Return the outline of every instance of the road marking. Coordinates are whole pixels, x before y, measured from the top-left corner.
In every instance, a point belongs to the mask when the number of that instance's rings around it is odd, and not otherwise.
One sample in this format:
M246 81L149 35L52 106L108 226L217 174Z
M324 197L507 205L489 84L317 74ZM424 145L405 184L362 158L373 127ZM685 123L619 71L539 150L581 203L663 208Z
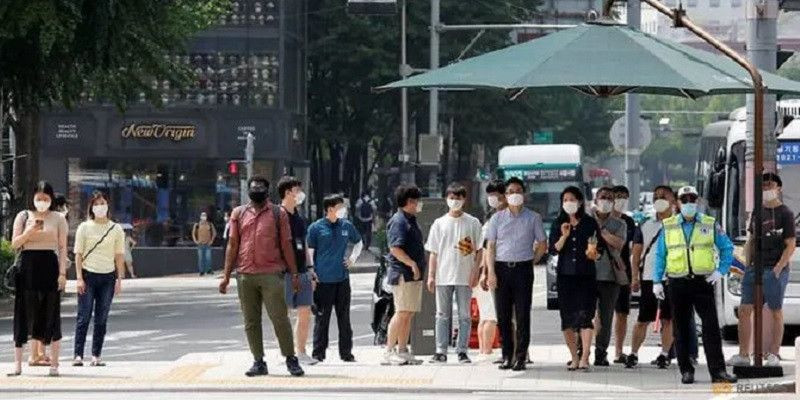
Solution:
M172 313L160 314L155 317L158 318L168 318L182 316L186 314L182 312L170 312Z
M158 352L160 350L152 349L150 350L144 350L124 353L108 354L107 353L103 354L103 358L125 357L136 355L149 354Z
M208 370L219 365L216 364L193 364L191 365L185 365L174 368L158 379L160 381L172 383L190 383L194 382Z
M171 339L186 336L186 334L171 334L169 335L159 336L148 339L151 341L159 341Z

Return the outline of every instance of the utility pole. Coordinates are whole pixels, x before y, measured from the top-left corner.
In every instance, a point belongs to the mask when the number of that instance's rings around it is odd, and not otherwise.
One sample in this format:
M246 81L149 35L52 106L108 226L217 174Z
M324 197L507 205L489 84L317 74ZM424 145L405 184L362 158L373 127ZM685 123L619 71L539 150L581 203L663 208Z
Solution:
M777 18L779 10L779 0L747 0L746 7L747 31L746 41L747 57L757 68L769 72L776 71L777 55ZM762 189L755 186L755 182L760 182L760 177L755 177L755 163L756 159L755 148L755 95L747 95L747 144L745 157L746 161L746 210L757 212L762 210L762 204L755 204L755 191ZM774 95L765 94L763 106L763 163L764 171L776 171L776 148L777 142L774 132L776 121L776 99ZM756 368L762 367L763 358L762 339L762 309L760 300L756 298L753 318L754 344L754 363ZM762 286L761 275L757 273L755 285ZM756 297L764 291L756 290ZM772 272L768 268L766 273Z
M640 103L638 94L625 94L625 102L626 108L625 112L626 128L625 135L626 139L625 154L625 183L630 192L629 209L634 206L638 205L641 182L640 171L640 159L642 138L641 137L642 133L640 129ZM641 24L641 3L638 1L627 1L627 24L633 28L639 29Z
M440 58L440 36L439 29L441 24L440 17L440 0L431 0L430 45L430 69L433 70L439 68ZM431 87L429 95L429 134L434 135L439 135L439 97L438 99L439 90ZM441 159L439 168L441 171Z
M247 184L253 175L254 163L254 148L255 136L250 132L248 132L246 138L246 143L244 151L244 161L246 172L246 178L240 180L240 203L243 205L247 204L247 195L249 188Z
M401 88L401 124L402 148L400 157L401 165L401 181L407 183L415 184L415 170L410 166L409 141L408 100L408 88ZM404 79L412 74L412 68L408 65L407 56L407 0L400 0L401 4L401 55L400 76Z

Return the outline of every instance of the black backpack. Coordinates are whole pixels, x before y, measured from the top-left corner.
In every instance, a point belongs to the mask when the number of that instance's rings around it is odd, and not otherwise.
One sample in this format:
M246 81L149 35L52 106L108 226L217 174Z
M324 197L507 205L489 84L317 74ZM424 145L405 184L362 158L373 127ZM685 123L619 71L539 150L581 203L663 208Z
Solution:
M359 218L362 220L368 220L372 219L374 211L370 199L363 199L358 211L359 213Z

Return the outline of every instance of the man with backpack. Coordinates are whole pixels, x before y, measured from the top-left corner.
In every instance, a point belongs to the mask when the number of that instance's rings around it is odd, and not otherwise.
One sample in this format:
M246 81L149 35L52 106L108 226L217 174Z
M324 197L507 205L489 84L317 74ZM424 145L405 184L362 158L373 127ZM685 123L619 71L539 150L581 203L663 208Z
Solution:
M371 244L374 217L377 211L377 202L365 191L357 201L355 205L358 228L363 239L364 245L367 250L370 248Z
M200 221L194 224L192 231L192 238L198 249L198 265L199 275L201 276L212 273L212 269L211 246L216 238L217 233L216 229L212 223L208 221L207 212L202 212L200 216Z
M233 210L230 220L230 236L226 252L224 274L218 291L226 295L234 265L236 266L238 294L244 321L245 330L250 350L254 358L254 364L245 374L250 377L268 375L268 369L263 359L264 355L262 324L262 307L266 307L268 315L273 325L282 355L286 358L286 366L291 375L301 377L304 373L295 354L292 330L285 301L284 274L290 274L291 288L294 293L299 292L300 284L288 215L278 206L269 203L267 195L269 184L266 178L255 176L248 180L250 202Z

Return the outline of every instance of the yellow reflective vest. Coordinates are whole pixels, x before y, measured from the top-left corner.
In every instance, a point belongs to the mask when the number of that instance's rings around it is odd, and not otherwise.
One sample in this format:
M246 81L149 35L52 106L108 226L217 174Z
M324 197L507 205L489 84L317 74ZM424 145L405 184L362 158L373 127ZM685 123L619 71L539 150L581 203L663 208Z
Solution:
M666 265L666 276L674 278L685 277L691 275L710 275L716 269L715 254L715 219L709 216L698 214L699 219L695 223L689 243L686 241L679 214L664 220L663 225L667 250Z

